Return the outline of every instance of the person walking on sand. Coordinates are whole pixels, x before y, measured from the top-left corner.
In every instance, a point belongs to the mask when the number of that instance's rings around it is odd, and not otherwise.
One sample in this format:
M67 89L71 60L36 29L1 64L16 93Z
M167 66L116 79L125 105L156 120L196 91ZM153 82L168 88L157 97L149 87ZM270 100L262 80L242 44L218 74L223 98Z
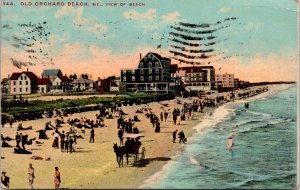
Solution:
M10 116L8 122L9 120L10 128L12 128L13 122L13 118L14 117Z
M163 112L161 112L160 115L160 121L163 122Z
M179 141L180 144L181 142L185 143L185 135L182 130L178 135L180 140Z
M29 164L28 173L28 177L29 185L32 189L33 187L33 182L35 177L34 172L34 168L33 168L31 163Z
M177 115L176 121L176 125L180 125L181 121L181 116L179 115L181 114Z
M172 136L173 134L173 141L171 142L175 143L176 141L176 137L178 130L176 128L175 132L174 130Z
M56 168L55 166L55 170L54 179L55 189L59 189L59 187L61 182L60 173L57 166Z
M1 187L4 188L9 188L9 177L6 176L6 172L4 171L2 172L1 181L1 185L2 183Z
M120 145L123 145L123 137L124 131L121 129L123 128L119 129L118 134L118 136L120 140Z
M85 129L84 124L81 128L81 130L83 134L84 136L85 134Z
M90 134L90 143L94 143L94 136L95 138L94 128L92 127Z

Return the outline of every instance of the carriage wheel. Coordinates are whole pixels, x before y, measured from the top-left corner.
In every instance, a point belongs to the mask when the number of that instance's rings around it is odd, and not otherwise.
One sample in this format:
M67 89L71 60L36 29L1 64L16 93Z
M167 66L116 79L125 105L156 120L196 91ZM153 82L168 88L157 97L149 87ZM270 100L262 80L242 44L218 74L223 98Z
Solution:
M145 159L145 156L146 150L144 146L142 149L141 155L141 159Z

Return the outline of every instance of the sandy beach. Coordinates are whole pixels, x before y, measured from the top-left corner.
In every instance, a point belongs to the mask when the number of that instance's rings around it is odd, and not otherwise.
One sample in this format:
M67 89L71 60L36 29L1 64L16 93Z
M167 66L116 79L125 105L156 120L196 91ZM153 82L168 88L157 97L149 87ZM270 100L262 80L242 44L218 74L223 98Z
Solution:
M76 152L72 153L61 152L61 150L52 148L53 136L53 130L47 132L49 139L45 140L38 139L38 134L36 131L44 128L46 122L50 121L54 124L54 118L48 118L31 121L23 121L23 127L32 126L34 130L19 131L24 134L28 134L30 138L36 137L38 141L43 142L42 146L35 143L26 146L26 150L33 151L29 155L13 153L13 148L2 148L2 170L7 172L7 174L10 178L10 188L29 188L27 177L28 164L31 163L35 169L35 173L34 188L54 188L54 167L58 166L61 173L61 188L137 188L141 186L147 178L162 168L176 153L184 148L184 144L175 143L172 142L172 132L177 129L180 131L183 130L189 143L189 138L195 132L193 127L201 122L201 120L206 112L212 112L214 108L205 108L203 113L196 112L192 120L183 120L180 126L174 125L171 117L168 118L167 122L161 122L161 133L155 133L151 123L145 114L139 114L135 113L136 109L144 107L146 105L135 105L133 106L121 107L126 114L125 119L137 115L141 121L134 123L145 136L141 138L142 146L146 148L145 161L145 165L140 167L136 166L132 166L133 160L131 157L128 167L124 157L124 167L119 168L113 148L113 143L119 143L117 132L117 118L104 120L107 127L95 128L95 143L89 143L90 129L86 129L85 139L77 139L77 147ZM182 108L182 104L177 103L178 99L187 102L192 102L197 97L188 99L177 98L173 100L165 101L159 103L155 102L147 104L157 116L162 110L162 104L169 104L164 109ZM15 138L16 131L18 123L14 123L12 128L7 124L2 130L3 135ZM98 111L78 113L68 116L71 118L79 118L84 117L95 120ZM63 127L58 130L63 130L68 131L70 126L63 123ZM29 157L38 156L45 158L42 160L34 160ZM15 140L7 142L15 147ZM51 157L50 161L45 160L46 157ZM63 118L66 122L67 117Z

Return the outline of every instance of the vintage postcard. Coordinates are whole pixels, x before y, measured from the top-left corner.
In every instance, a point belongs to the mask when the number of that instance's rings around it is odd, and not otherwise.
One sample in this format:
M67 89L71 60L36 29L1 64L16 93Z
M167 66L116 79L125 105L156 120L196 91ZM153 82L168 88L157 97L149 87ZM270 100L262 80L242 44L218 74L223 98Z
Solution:
M298 185L299 156L298 152L299 122L298 118L299 90L299 0L101 0L0 0L1 116L1 189L136 189L140 188L161 189L296 189Z

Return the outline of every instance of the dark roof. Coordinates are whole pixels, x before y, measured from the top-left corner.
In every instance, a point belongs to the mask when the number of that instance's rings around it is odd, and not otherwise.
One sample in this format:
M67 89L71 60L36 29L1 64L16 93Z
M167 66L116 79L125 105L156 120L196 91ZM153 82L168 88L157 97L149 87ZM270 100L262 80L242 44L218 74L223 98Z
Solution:
M64 82L72 82L72 80L66 76L59 76L60 79Z
M171 73L176 73L178 69L178 65L176 64L171 64L171 65L170 69Z
M38 85L45 85L49 84L50 80L49 78L38 78Z
M17 80L22 73L12 73L11 77L10 75L10 80Z
M13 73L11 77L10 76L10 80L17 80L23 73L27 76L32 80L37 80L38 78L33 72L25 71L27 72L17 73Z
M209 68L210 69L214 69L214 67L212 66L201 66L199 67L204 69L205 67L205 69Z
M168 58L164 57L163 57L158 54L153 52L149 52L148 55L150 53L154 55L154 56L160 60L172 61Z
M82 79L76 79L71 82L74 84L81 84L90 83L94 83L94 81L88 79L84 79L80 78Z
M60 69L47 69L43 71L42 76L57 76L62 75L62 73Z
M110 84L110 86L114 87L118 87L118 86L113 80Z
M183 70L187 71L186 72L186 73L201 72L207 72L207 71L202 69L199 67L182 67L178 69Z

